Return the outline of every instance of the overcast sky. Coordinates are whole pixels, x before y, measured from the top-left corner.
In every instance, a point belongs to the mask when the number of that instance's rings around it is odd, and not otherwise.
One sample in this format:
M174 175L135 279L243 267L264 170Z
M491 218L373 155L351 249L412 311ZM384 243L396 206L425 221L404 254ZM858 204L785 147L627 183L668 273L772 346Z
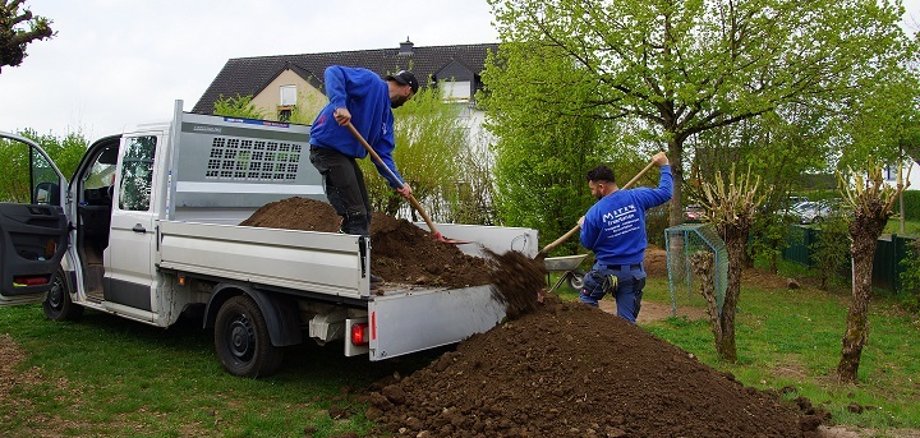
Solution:
M91 140L129 128L137 123L169 119L174 99L184 99L186 110L190 110L229 58L383 48L395 48L408 37L418 46L485 43L498 41L486 0L363 1L337 0L27 0L26 5L36 14L52 18L57 37L28 45L28 56L20 67L3 67L0 77L0 131L15 131L26 127L59 135L79 130ZM906 0L906 26L914 31L920 28L920 0Z

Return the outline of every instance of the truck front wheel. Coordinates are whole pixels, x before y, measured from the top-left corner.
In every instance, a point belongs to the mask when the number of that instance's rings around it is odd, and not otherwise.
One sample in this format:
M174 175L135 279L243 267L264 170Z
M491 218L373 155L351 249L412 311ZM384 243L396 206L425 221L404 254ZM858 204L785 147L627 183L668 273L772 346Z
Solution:
M230 373L237 376L254 378L268 376L274 373L281 363L282 351L271 344L266 322L257 304L248 296L240 295L231 298L222 305L216 317L214 335L216 352L223 367Z
M73 303L70 297L71 289L66 279L64 271L59 268L52 278L51 290L49 290L43 303L43 310L46 317L50 320L57 321L74 320L79 319L83 312L83 307Z

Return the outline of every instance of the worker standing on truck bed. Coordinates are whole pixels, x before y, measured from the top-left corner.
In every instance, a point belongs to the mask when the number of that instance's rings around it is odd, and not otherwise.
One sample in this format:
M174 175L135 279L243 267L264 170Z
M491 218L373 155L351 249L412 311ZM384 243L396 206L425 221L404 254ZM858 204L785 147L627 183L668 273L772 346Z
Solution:
M612 170L605 166L598 166L587 173L589 189L598 200L578 222L581 227L581 244L595 253L596 263L584 278L584 286L579 298L582 303L597 306L600 299L609 291L615 296L618 316L632 323L636 321L641 305L642 293L646 278L643 263L647 240L645 225L645 210L663 204L671 199L673 186L669 162L665 153L659 152L652 159L660 168L659 186L655 189L642 188L618 190Z
M371 215L372 211L363 175L355 159L367 157L367 151L345 127L350 121L398 178L402 181L392 157L395 146L392 108L397 108L413 97L420 87L413 73L404 70L382 78L370 70L332 65L325 70L324 79L326 92L329 102L321 111L313 123L311 130L311 147L310 160L323 177L326 195L330 203L342 219L341 231L348 234L369 235ZM406 183L401 185L390 173L376 164L379 172L398 193L408 199L413 189ZM372 282L379 282L379 277L371 275Z

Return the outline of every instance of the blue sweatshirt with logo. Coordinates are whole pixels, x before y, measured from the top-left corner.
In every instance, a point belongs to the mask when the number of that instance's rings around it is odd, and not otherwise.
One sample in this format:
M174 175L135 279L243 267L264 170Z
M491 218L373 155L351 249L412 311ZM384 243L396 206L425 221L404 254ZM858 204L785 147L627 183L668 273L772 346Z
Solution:
M645 210L663 204L672 198L673 184L670 166L661 166L659 184L657 188L642 188L618 190L595 203L586 213L580 236L582 245L595 253L596 260L601 263L611 265L637 264L643 262L647 241L645 222Z
M388 182L391 187L396 188L401 186L402 177L398 172L392 156L395 145L393 130L393 116L387 83L378 75L370 70L333 65L326 69L324 75L325 89L329 102L321 111L311 126L310 143L316 147L332 149L346 156L360 159L368 155L365 149L346 127L338 125L333 115L337 108L346 107L352 116L352 123L397 177L400 181L394 180L388 172L375 162L378 171Z

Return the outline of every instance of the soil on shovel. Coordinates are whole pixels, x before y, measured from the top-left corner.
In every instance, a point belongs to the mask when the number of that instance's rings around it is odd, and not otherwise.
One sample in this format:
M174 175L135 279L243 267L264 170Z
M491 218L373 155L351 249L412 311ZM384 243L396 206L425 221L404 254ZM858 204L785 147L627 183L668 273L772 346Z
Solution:
M371 272L389 282L441 287L457 288L489 284L489 275L486 261L463 253L454 245L434 241L428 232L403 219L399 219L380 213L374 213L371 222ZM330 204L320 201L298 197L294 197L266 204L239 225L274 228L329 232L337 232L340 228L340 218Z
M425 368L368 396L368 417L381 426L380 434L398 433L402 436L477 437L649 437L672 436L727 437L811 437L824 419L821 413L802 414L793 406L786 406L775 395L744 387L731 376L711 369L685 352L614 316L578 303L561 303L553 296L540 309L466 341Z

